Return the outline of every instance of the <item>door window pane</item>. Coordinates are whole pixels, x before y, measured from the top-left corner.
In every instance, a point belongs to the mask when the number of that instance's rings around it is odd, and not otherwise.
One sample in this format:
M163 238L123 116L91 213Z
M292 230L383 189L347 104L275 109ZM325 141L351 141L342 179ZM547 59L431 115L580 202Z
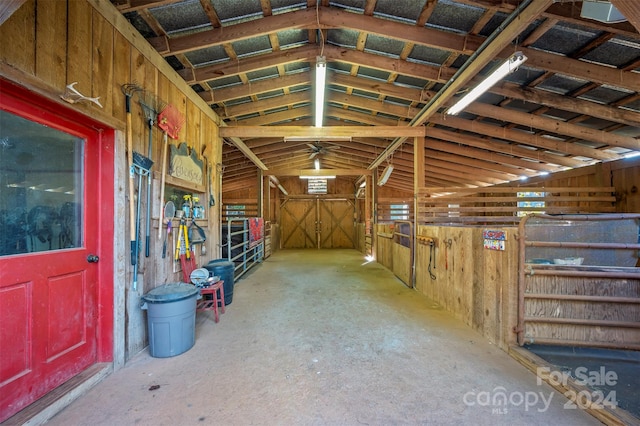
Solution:
M82 232L84 141L77 137L0 110L0 256L78 247L83 245Z

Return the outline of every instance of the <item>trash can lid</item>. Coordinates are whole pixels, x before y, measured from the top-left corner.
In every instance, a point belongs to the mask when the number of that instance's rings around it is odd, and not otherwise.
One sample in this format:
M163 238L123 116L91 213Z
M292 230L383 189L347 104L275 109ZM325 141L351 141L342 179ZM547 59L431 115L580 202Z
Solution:
M193 296L199 292L198 288L194 285L183 283L169 283L157 287L153 289L146 294L142 296L143 300L150 303L163 303L179 301Z
M225 259L214 259L216 260L212 260L205 265L205 269L207 267L229 267L229 266L233 267L234 263Z

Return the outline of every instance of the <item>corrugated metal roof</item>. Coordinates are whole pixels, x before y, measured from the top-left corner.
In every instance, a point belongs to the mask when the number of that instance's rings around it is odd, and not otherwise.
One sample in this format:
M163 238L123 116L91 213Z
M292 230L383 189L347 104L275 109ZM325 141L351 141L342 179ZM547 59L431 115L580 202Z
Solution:
M134 8L125 0L112 0L144 38L167 36L169 51L162 53L175 70L190 68L216 77L203 81L191 81L192 86L230 125L281 124L312 125L315 57L323 53L328 60L326 117L329 125L407 125L471 56L471 52L490 36L519 4L520 0L340 0L336 1L266 0L210 0L208 11L199 0L145 0ZM600 150L624 154L634 142L631 138L616 146L551 131L552 125L540 129L524 125L519 113L613 135L640 136L640 35L634 24L640 17L633 15L629 22L611 25L579 18L580 2L554 3L516 34L504 53L522 50L532 58L473 104L477 108L460 113L455 120L433 120L432 127L453 131L443 146L457 147L463 142L453 135L465 135L465 142L494 156L487 156L486 170L491 170L493 158L499 158L517 174L532 175L542 170L557 171L560 163L592 163ZM323 167L342 168L368 157L371 165L390 139L370 140L355 140L323 159ZM226 183L256 167L241 157L233 144L225 144ZM400 188L411 186L412 167L402 163L387 184ZM564 142L567 152L556 151L517 136L525 133ZM287 163L293 167L308 169L311 165L302 143L301 152L291 153ZM511 163L501 146L519 147L520 160L537 164L535 170L522 167L521 163ZM456 96L466 93L471 85L505 59L503 54L481 67L481 71ZM246 146L260 144L260 154L282 150L282 143L244 139ZM429 182L439 185L468 185L468 181L449 173ZM482 124L502 129L503 139L472 130ZM170 51L172 40L187 40L191 43L184 53ZM572 145L593 149L593 158L576 154L568 147ZM558 159L541 165L536 153L552 153ZM283 167L267 155L262 162L269 167ZM451 170L465 170L464 166L451 162ZM401 149L412 153L410 138ZM478 181L477 172L469 169L475 185ZM452 101L441 104L438 117ZM490 108L500 107L501 115Z

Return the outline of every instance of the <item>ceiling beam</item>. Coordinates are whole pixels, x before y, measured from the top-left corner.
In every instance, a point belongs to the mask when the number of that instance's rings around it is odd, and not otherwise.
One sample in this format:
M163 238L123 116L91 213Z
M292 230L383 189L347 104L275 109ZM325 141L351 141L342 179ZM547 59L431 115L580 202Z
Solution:
M619 0L610 0L613 5L624 15L635 28L640 33L640 5L637 1Z
M316 176L320 177L327 176L353 176L370 175L372 170L362 169L322 169L318 170L314 169L298 169L286 168L284 169L272 169L264 173L265 176L275 175L276 176Z
M536 159L529 159L519 156L517 151L512 153L507 152L508 145L503 143L502 152L498 151L483 149L487 141L482 139L456 133L443 131L444 133L440 139L428 139L427 147L430 149L471 158L481 159L488 162L500 164L513 168L528 170L533 170L537 172L557 172L565 168L554 164L544 163ZM517 150L524 150L523 148L513 147Z
M6 0L0 3L0 26L11 17L15 11L17 11L27 0Z
M547 138L532 132L527 132L515 129L511 129L491 124L484 123L478 120L469 120L457 117L447 117L435 116L431 118L431 123L471 132L511 142L532 146L544 150L565 153L569 155L598 159L604 161L618 159L620 155L605 152L584 146ZM544 153L539 150L534 151L527 149L515 147L509 143L507 150L511 150L519 156L571 167L577 167L585 164L569 158L570 162L564 163L563 157ZM435 135L442 129L427 127L427 136ZM500 150L495 142L487 149Z
M504 82L496 85L490 90L490 92L513 99L535 104L546 106L557 109L591 116L605 120L619 123L631 126L640 126L640 116L639 112L627 110L613 106L605 105L590 101L560 95L543 90L526 87L522 88L516 84Z
M355 137L395 137L399 135L408 137L425 136L425 127L382 126L335 126L329 127L297 126L228 126L219 128L220 137L248 137L252 138L267 137L284 137L309 138L304 140L312 141L322 139L326 140Z
M459 69L455 77L439 94L436 100L429 105L413 119L416 125L423 124L442 106L460 90L502 51L532 22L551 4L554 0L532 0L522 9L518 8L505 27L498 27L482 48L474 53L463 67Z
M303 85L309 85L311 81L309 73L297 73L299 74L286 75L275 78L266 79L248 84L241 84L229 87L201 92L198 94L209 104L218 103L240 98L248 97L286 88Z
M263 170L267 170L267 166L246 146L242 140L237 137L230 136L228 138L243 154L259 168ZM220 130L226 128L224 127L220 127Z
M640 141L631 137L578 125L552 118L534 114L513 110L492 105L475 102L468 106L464 111L484 117L489 117L494 119L517 124L530 128L540 129L548 132L572 137L592 142L606 146L610 146L623 147L632 150L640 151Z

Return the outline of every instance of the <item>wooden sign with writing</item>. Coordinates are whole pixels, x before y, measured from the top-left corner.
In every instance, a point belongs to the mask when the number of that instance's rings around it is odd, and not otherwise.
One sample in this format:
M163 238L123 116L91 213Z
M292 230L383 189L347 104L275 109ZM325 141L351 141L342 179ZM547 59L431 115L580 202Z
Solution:
M203 161L199 159L195 151L189 149L186 143L181 143L179 146L171 145L170 162L170 167L169 174L173 177L199 185L203 185Z

